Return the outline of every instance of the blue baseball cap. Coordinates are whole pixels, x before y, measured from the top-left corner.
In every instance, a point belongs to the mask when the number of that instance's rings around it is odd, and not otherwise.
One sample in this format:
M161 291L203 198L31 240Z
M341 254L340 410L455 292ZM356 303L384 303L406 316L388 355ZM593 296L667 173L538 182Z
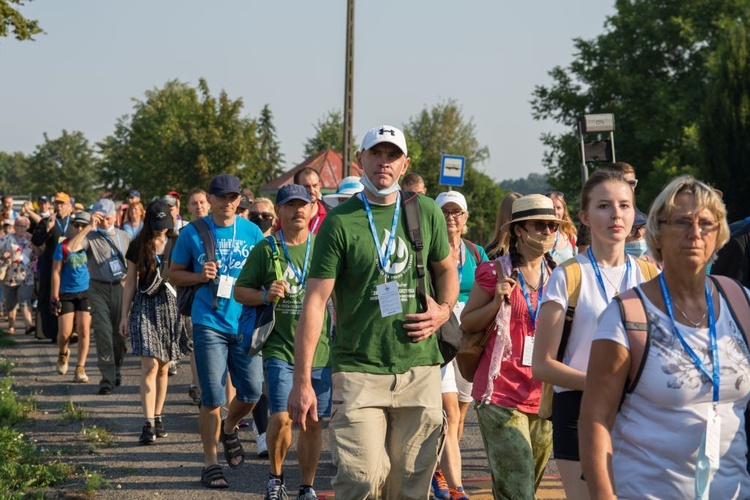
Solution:
M229 194L241 194L241 187L239 179L236 176L228 174L220 174L213 178L209 186L209 194L220 197Z
M141 196L140 192L139 191L135 189L131 189L128 193L128 197L136 197L140 198Z
M647 222L647 216L642 212L638 209L636 207L635 212L635 216L633 224L633 227L638 227L645 226Z
M276 198L276 205L284 205L293 200L301 200L311 204L311 199L308 192L303 186L295 184L288 184L281 187L277 193Z
M92 212L94 213L98 213L104 216L108 216L115 213L115 206L113 201L107 198L103 198L98 201L93 205Z

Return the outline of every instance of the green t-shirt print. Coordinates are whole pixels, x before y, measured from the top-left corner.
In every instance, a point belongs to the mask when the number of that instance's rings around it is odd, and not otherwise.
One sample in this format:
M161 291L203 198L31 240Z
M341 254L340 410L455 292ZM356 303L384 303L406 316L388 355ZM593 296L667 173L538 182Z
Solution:
M404 373L413 367L440 364L442 360L435 335L419 343L412 342L403 326L405 315L423 311L423 307L417 297L417 277L415 253L405 231L405 221L402 209L396 232L395 245L384 274L378 262L378 254L363 203L358 197L353 197L331 211L323 222L318 233L310 270L310 278L336 279L333 295L336 312L336 335L332 345L332 358L334 371L377 373ZM437 204L427 197L419 196L422 234L425 246L424 261L438 262L446 258L450 252L444 218ZM386 281L398 283L403 312L385 318L381 316L376 287ZM381 206L370 203L382 255L389 240L395 205Z
M276 305L274 329L263 348L263 357L280 359L294 365L294 337L301 310L304 291L286 257L282 247L277 238L276 242L283 278L290 286L284 298ZM252 250L238 279L237 286L253 288L268 288L276 278L271 245L267 240L263 240ZM330 342L329 335L331 324L330 316L326 310L323 327L313 360L313 367L321 367L330 366ZM306 242L298 245L287 245L289 256L300 273L303 269L307 246ZM311 247L315 247L315 235L311 236Z

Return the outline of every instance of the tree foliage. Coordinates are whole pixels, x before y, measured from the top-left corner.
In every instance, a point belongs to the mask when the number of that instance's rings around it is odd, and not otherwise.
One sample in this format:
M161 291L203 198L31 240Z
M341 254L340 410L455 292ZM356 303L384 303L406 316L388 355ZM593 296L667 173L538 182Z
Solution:
M553 82L550 86L538 86L531 101L535 119L551 119L570 127L568 133L544 135L543 142L548 148L545 160L554 186L569 193L577 193L580 188L578 142L574 127L577 115L610 112L616 116L615 142L617 159L631 163L636 168L640 183L638 189L639 205L646 206L669 178L680 173L701 174L703 163L697 126L702 116L707 83L706 64L723 33L722 20L743 16L747 0L617 0L615 14L607 19L603 33L592 40L575 39L575 60L567 67L555 67L550 72Z
M30 191L29 186L28 161L25 155L21 152L11 153L0 152L0 193L17 194L25 194Z
M501 188L507 191L514 191L523 195L537 193L543 193L549 189L550 185L545 174L531 173L525 178L521 178L513 180L505 180L499 183Z
M467 166L465 174L464 186L458 189L466 197L470 214L468 222L468 237L480 244L486 243L491 238L498 209L502 194L500 187L488 176L478 170L477 166L489 159L488 147L478 145L475 132L475 126L472 120L465 120L460 107L453 99L436 104L430 109L425 108L417 115L411 118L404 128L411 160L410 170L419 174L423 177L430 196L435 197L438 193L448 189L438 185L442 154L448 154L465 156Z
M748 15L726 23L725 35L709 63L711 74L704 118L700 128L700 138L705 156L706 174L715 184L724 190L726 203L730 212L730 218L737 219L750 215L750 184L745 181L750 165L750 29L747 24Z
M281 146L276 135L276 128L273 123L273 114L267 103L261 111L258 120L258 131L257 129L258 143L257 156L254 166L257 171L261 183L270 182L280 175L284 170L284 156L281 152Z
M77 131L69 133L63 129L62 135L55 139L50 139L45 132L43 141L27 159L28 165L25 177L25 182L33 195L50 195L56 192L63 191L75 197L77 201L87 204L95 201L99 194L97 190L97 182L98 160L93 149L83 134Z
M14 5L21 7L24 5L24 0L0 0L0 37L7 37L12 33L15 39L19 41L34 40L34 36L43 32L37 20L33 20L25 18Z
M324 150L331 149L340 153L343 153L343 113L339 110L330 110L323 118L318 120L315 126L315 135L307 139L303 146L305 158L308 158ZM354 137L352 143L352 150L349 156L354 160L356 149L357 138Z
M197 89L176 80L167 82L163 88L148 90L144 101L136 100L132 117L124 116L117 121L114 134L105 138L99 145L103 158L102 179L108 188L120 193L129 188L138 188L145 197L161 195L170 190L185 192L196 187L206 188L213 177L220 173L236 174L247 188L261 183L262 172L255 164L258 158L257 124L254 120L241 116L243 104L242 99L232 100L223 90L217 98L212 96L205 80L200 79Z

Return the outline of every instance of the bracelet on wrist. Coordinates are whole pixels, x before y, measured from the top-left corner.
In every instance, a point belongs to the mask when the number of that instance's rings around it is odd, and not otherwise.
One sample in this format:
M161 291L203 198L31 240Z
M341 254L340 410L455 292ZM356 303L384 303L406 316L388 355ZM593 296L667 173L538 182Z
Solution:
M262 297L262 302L265 304L269 303L267 302L268 290L265 290Z

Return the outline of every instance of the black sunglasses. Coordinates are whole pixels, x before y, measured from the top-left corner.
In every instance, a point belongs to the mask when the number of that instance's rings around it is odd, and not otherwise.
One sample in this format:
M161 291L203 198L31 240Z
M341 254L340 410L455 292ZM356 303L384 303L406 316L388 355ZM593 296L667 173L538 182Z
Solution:
M563 192L559 191L552 190L545 193L545 196L552 198L552 197L556 197L561 199L565 199L565 195Z
M551 233L552 232L557 232L559 225L557 222L547 221L540 221L538 220L533 222L535 231L539 233L543 233L545 229L549 229Z
M269 212L261 212L253 211L249 212L249 218L273 219L275 215Z

